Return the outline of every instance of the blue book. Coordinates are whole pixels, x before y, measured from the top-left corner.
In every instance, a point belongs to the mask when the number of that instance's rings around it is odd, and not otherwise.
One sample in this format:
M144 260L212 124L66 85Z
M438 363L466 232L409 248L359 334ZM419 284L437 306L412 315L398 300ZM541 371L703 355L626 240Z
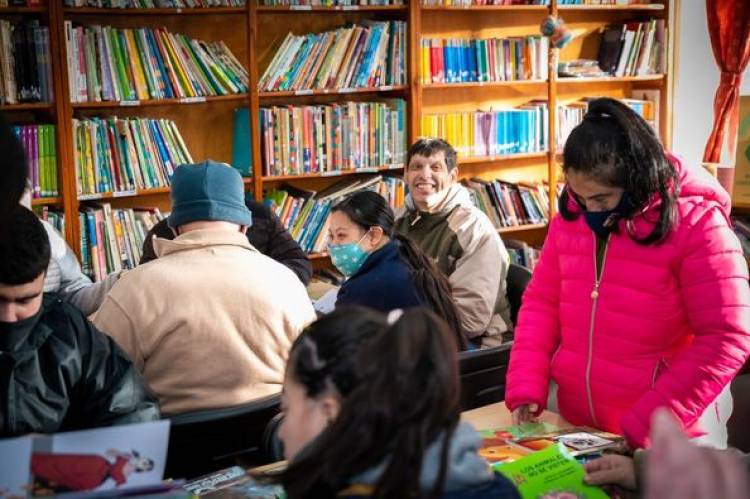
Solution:
M383 34L384 26L380 25L376 25L371 27L369 39L362 58L362 62L357 69L357 74L355 79L353 79L354 84L351 86L358 87L364 87L368 86L369 70L377 48Z
M176 166L173 161L166 146L166 143L156 120L148 120L147 123L154 139L154 143L156 144L158 153L165 167L165 171L164 172L165 176L170 177Z
M153 30L149 29L145 30L145 35L152 52L157 63L158 69L160 74L158 79L163 83L162 89L164 93L164 97L168 99L175 98L167 70L157 44L154 38Z
M238 170L243 177L250 177L252 170L251 139L251 125L249 107L241 107L234 110L233 142L232 143L232 166Z
M317 38L315 34L308 34L305 39L300 50L297 53L291 67L284 78L283 81L279 87L279 90L285 91L290 89L303 65L311 49L317 41Z

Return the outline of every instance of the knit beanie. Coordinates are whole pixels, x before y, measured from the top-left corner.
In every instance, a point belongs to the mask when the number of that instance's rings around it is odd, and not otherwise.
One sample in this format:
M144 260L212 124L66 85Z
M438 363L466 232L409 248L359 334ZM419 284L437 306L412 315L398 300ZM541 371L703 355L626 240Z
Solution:
M171 190L172 210L167 223L172 229L195 221L224 221L246 226L250 226L252 222L251 213L244 203L243 181L239 172L228 165L209 160L196 164L183 164L176 169L171 180Z

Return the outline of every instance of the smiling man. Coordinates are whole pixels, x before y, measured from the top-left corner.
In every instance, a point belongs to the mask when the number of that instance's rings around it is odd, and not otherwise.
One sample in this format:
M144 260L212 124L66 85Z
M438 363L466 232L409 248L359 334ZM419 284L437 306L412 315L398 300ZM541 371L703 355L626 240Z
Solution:
M502 343L504 334L512 329L506 290L506 280L510 257L497 232L488 218L472 204L468 191L458 183L457 155L453 147L442 139L426 138L418 141L409 148L405 178L409 190L404 209L399 215L397 230L417 243L449 278L454 299L460 310L464 332L476 345L493 346Z

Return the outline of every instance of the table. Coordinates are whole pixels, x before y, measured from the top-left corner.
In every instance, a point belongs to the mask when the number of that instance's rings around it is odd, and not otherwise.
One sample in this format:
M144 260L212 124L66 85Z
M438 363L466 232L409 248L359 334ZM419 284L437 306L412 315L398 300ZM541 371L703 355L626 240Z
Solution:
M512 416L504 402L500 402L463 412L461 416L462 421L470 422L477 430L501 428L512 426ZM560 428L568 428L573 426L557 413L544 411L538 421L555 425Z

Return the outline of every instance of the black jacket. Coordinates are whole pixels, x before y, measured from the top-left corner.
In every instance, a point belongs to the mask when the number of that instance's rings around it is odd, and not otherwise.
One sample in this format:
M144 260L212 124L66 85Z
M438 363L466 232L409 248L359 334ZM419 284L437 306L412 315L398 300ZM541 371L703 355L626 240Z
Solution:
M9 437L34 432L46 433L141 422L159 419L160 415L156 399L148 392L143 381L124 352L107 336L96 329L79 310L65 303L54 295L45 294L37 322L29 333L4 344L0 354L0 437Z
M298 277L303 284L307 285L312 277L312 267L305 253L284 227L279 219L263 204L251 199L246 201L246 205L252 214L252 226L248 228L247 235L249 242L263 254L290 268ZM156 258L152 242L154 236L171 240L175 237L165 219L156 224L148 233L144 242L140 264L143 264Z

